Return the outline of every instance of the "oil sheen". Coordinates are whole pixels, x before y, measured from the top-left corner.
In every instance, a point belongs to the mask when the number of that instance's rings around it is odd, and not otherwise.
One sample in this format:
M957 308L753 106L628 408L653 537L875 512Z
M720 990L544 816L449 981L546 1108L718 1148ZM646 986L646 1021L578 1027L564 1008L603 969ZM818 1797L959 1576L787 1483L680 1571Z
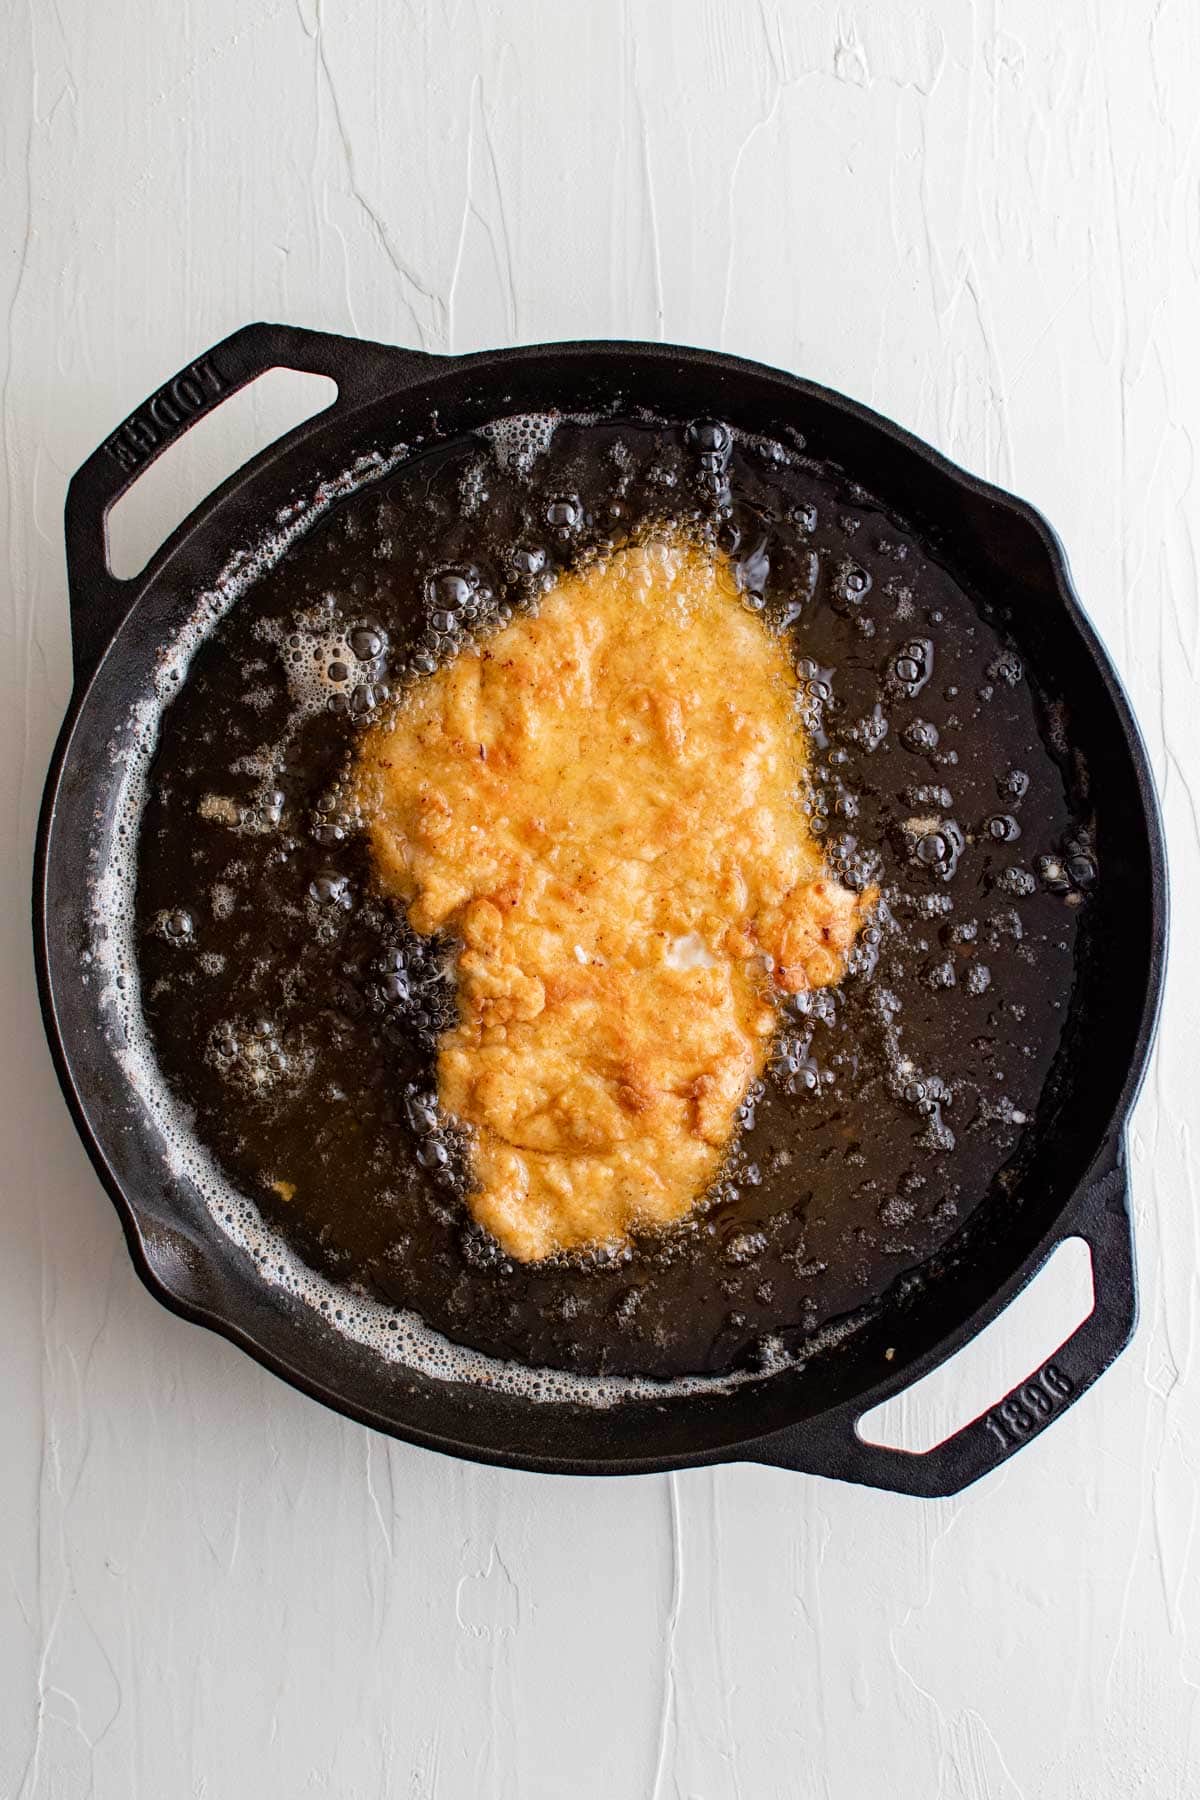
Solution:
M663 1377L774 1367L917 1272L980 1209L1017 1203L1026 1162L1053 1113L1055 1071L1099 860L1063 708L1030 679L1017 622L969 594L905 524L811 447L744 436L726 423L631 416L513 420L430 446L335 505L251 585L199 646L161 724L138 836L135 932L141 1005L160 1072L224 1174L312 1269L345 1289L415 1313L456 1343L544 1369ZM599 696L586 741L546 704L552 659ZM527 676L526 725L548 732L545 767L487 661L508 648ZM738 783L738 732L760 757L769 818L757 819ZM581 1154L598 1153L606 1197L560 1190ZM452 718L476 756L455 760L439 736ZM504 1209L536 1172L537 1205ZM490 780L507 783L499 830Z

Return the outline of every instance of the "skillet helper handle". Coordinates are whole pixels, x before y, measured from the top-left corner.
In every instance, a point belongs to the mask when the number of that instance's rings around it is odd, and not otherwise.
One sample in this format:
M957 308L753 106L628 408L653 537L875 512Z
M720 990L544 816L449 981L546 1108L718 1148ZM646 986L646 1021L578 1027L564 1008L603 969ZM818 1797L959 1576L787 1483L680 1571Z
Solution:
M856 1430L863 1410L858 1403L764 1439L753 1451L751 1460L808 1473L820 1474L889 1491L928 1498L951 1497L1001 1464L1080 1398L1130 1341L1137 1319L1136 1276L1125 1149L1122 1141L1109 1171L1085 1185L1046 1251L1047 1259L1059 1242L1075 1235L1084 1238L1092 1255L1094 1309L1052 1356L981 1415L923 1454L867 1443Z
M138 592L139 578L127 581L115 578L108 565L105 520L111 508L158 456L203 417L262 374L278 367L329 377L337 383L338 395L326 413L411 384L442 360L427 354L278 324L256 323L243 327L170 378L144 404L135 409L78 470L67 489L65 527L74 673L77 688L90 679Z

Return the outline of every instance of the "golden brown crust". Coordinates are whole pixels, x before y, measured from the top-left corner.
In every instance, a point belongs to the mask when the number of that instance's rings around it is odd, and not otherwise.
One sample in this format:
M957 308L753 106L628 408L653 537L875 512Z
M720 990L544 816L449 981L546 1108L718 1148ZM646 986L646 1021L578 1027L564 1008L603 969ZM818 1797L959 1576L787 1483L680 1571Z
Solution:
M748 1086L763 1065L777 1017L773 997L838 980L871 897L856 897L825 874L799 804L804 748L786 649L739 602L729 565L681 538L627 550L559 582L538 607L407 691L394 714L367 734L359 762L360 797L381 886L406 901L415 930L450 929L460 937L458 1022L440 1041L438 1071L441 1105L473 1128L471 1210L512 1255L525 1260L624 1237L637 1222L667 1222L687 1212L715 1175Z

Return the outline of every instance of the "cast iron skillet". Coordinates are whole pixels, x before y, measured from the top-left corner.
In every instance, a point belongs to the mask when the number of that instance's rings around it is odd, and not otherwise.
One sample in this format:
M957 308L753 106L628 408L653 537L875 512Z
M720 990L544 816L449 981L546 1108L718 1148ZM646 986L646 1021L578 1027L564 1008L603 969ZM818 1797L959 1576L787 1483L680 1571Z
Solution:
M298 1388L363 1423L428 1447L501 1465L571 1473L629 1473L748 1459L929 1497L956 1492L998 1464L1087 1389L1129 1340L1137 1316L1124 1128L1148 1055L1161 989L1166 931L1166 876L1160 824L1144 749L1120 685L1076 599L1058 540L1033 508L964 473L896 425L817 385L734 357L658 344L576 342L446 358L260 323L237 332L163 386L90 457L70 483L65 514L75 687L45 788L35 867L34 921L41 1006L60 1081L82 1139L120 1215L134 1263L150 1290L173 1311L220 1332ZM511 412L605 410L622 398L674 417L717 416L753 432L794 428L920 532L965 585L1005 603L1037 680L1069 706L1071 741L1087 760L1103 871L1089 907L1093 967L1082 970L1066 1081L1054 1125L1016 1202L1000 1217L977 1217L921 1280L899 1283L872 1321L803 1368L725 1393L597 1410L543 1403L408 1373L340 1335L320 1315L263 1281L250 1258L223 1235L195 1190L168 1175L156 1132L121 1071L94 986L81 981L89 851L104 857L114 829L112 745L121 743L131 702L147 691L157 654L235 548L253 541L281 508L378 445L462 429ZM856 1432L859 1416L937 1365L1001 1311L1067 1236L1086 1239L1094 1266L1095 1310L1049 1361L981 1417L923 1456L869 1445ZM331 376L338 399L242 468L191 515L134 581L117 581L106 567L105 513L162 449L229 394L277 365Z

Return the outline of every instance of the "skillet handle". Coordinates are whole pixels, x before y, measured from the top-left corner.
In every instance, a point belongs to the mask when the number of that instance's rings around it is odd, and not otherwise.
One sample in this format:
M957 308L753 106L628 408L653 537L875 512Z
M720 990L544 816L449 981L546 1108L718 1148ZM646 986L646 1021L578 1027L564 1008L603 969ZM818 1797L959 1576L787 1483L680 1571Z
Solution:
M65 528L75 684L80 689L91 677L138 592L141 577L126 581L115 577L108 566L105 522L108 512L151 462L195 423L257 377L278 366L332 378L339 390L333 405L297 428L300 433L315 426L326 414L417 381L442 360L431 355L279 324L257 323L244 326L164 383L144 404L135 409L76 472L67 490Z
M980 1416L924 1454L868 1443L856 1429L865 1409L857 1402L764 1439L749 1452L750 1460L803 1472L820 1474L894 1492L928 1498L952 1496L997 1467L1079 1399L1129 1342L1137 1320L1136 1277L1127 1167L1123 1140L1108 1172L1087 1182L1046 1248L1040 1267L1060 1242L1071 1236L1083 1237L1091 1252L1095 1300L1092 1312L1048 1360Z

